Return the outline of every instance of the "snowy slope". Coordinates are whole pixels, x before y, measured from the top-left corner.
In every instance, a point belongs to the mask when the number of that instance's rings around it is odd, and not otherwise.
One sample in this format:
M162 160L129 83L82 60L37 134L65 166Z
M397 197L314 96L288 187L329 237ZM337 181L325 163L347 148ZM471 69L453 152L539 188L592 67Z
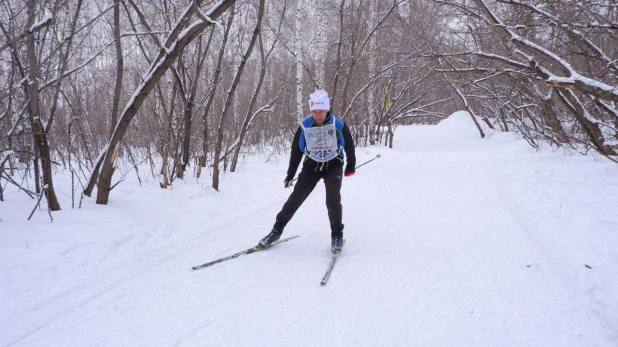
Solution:
M251 247L269 231L277 212L291 191L282 188L288 157L278 157L278 163L252 156L242 172L225 176L220 194L207 187L209 182L177 182L171 190L161 190L154 179L140 187L132 174L112 192L109 206L94 205L94 198L85 200L82 210L69 210L67 177L58 181L64 210L55 214L53 224L43 210L35 213L34 221L25 221L35 202L11 191L6 196L17 200L0 203L0 346L125 346L145 345L232 346L618 346L618 165L593 157L570 156L548 150L534 152L514 134L495 133L481 140L468 115L461 111L435 126L398 127L393 148L357 148L358 163L382 155L343 181L343 201L346 245L327 287L318 285L329 261L330 243L323 184L319 185L283 233L301 237L272 249L194 272L189 267Z

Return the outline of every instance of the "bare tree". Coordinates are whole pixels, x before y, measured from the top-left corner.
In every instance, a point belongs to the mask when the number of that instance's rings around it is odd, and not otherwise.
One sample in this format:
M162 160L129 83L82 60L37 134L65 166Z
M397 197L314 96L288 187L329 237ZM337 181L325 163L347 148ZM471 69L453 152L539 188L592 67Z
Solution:
M177 22L176 26L172 29L158 55L152 62L143 82L135 91L130 101L121 115L117 126L105 150L105 155L98 181L97 204L107 204L111 187L111 180L114 170L113 164L118 152L120 143L131 121L136 114L141 105L163 75L173 63L185 47L202 32L228 8L236 1L232 0L223 0L211 8L205 15L199 7L202 1L197 0L185 9L181 17ZM199 18L192 23L188 23L192 16L197 13Z
M256 103L260 94L266 73L266 69L269 58L276 46L281 32L281 28L286 11L285 5L278 24L277 30L274 36L271 46L265 54L264 49L264 45L262 31L260 30L259 34L260 62L260 73L259 78L250 102L237 140L231 147L235 148L230 169L231 172L235 172L238 159L246 134L255 117L264 112L268 112L278 95L264 106L253 112Z
M232 7L224 33L212 79L209 87L207 101L203 111L202 124L203 131L202 132L202 155L200 167L206 167L209 139L208 133L209 129L208 124L208 115L213 105L216 95L217 89L219 85L221 77L221 70L230 32L232 27L235 14L235 7Z
M615 132L609 125L613 120L616 109L615 104L618 99L618 84L615 45L617 41L611 27L616 15L607 3L599 2L567 0L559 4L548 0L535 1L523 0L476 0L469 2L434 0L445 12L445 18L461 18L460 24L452 28L452 32L458 32L461 39L449 53L444 52L436 54L450 61L449 75L459 75L473 96L474 102L480 109L496 111L495 104L507 105L499 112L503 129L509 119L518 130L528 135L529 142L533 142L532 136L547 138L556 145L561 145L568 141L582 142L604 155L616 155L616 149L606 143L608 130ZM557 114L559 108L564 115L571 115L580 127L567 127L568 121ZM596 100L600 100L607 108L598 106ZM496 89L496 84L505 86Z
M148 174L160 179L161 187L169 187L177 178L200 177L205 166L213 170L213 188L220 189L221 170L239 171L238 161L243 151L281 152L289 150L289 142L306 107L304 91L319 87L330 91L334 115L344 118L358 144L391 145L399 126L414 123L435 123L457 109L467 109L481 131L486 126L519 133L533 147L540 148L544 142L585 153L591 149L615 161L618 135L618 11L612 2L591 0L426 0L412 1L338 0L263 2L256 0L190 0L179 5L168 0L26 1L6 0L0 4L0 198L7 200L7 184L32 197L46 196L51 210L60 208L53 184L55 171L70 170L87 196L98 186L97 203L107 203L110 190L133 171L142 182L141 162L149 166ZM256 44L260 55L251 53Z
M231 111L230 109L231 103L243 72L245 65L251 54L261 28L265 0L260 0L257 15L257 23L254 30L249 44L243 56L231 86L227 93L223 110L219 122L215 146L215 150L213 166L213 182L212 186L215 190L219 191L219 165L221 157L223 134L223 128L226 121L227 117Z

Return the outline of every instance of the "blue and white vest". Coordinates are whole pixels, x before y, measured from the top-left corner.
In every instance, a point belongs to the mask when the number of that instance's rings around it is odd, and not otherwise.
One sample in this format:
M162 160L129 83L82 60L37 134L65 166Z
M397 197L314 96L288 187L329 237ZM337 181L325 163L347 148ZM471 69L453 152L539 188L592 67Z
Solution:
M344 138L342 137L343 120L330 115L330 122L321 124L317 126L311 127L314 122L313 117L310 116L304 119L300 124L302 131L299 145L301 150L310 158L318 162L327 162L339 156L343 157Z

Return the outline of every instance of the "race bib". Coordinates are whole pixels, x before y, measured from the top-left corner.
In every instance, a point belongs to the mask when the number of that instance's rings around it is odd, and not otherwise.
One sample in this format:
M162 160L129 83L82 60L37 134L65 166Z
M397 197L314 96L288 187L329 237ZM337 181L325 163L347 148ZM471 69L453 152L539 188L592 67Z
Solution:
M334 122L327 125L319 127L313 127L307 128L303 127L308 156L312 159L318 162L325 162L336 158L338 154L337 137L337 131Z

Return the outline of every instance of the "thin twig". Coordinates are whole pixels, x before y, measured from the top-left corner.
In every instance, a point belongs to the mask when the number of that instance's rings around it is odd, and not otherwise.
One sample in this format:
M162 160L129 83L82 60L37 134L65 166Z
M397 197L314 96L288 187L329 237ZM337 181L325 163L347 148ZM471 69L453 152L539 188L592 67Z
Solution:
M46 187L44 187L39 196L39 198L36 205L35 206L27 220L30 220L37 208L39 206L45 191Z
M49 215L51 220L50 223L53 223L53 218L51 213L51 209L48 203L48 213ZM43 191L45 192L47 188L47 186Z

